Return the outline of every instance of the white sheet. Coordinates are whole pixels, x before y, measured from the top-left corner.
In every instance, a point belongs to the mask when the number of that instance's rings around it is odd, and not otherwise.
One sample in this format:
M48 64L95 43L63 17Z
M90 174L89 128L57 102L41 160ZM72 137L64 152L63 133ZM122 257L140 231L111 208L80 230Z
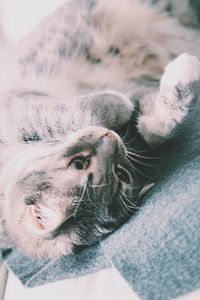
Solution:
M133 292L125 281L117 272L114 268L110 269L106 269L92 275L89 275L74 279L64 280L49 284L39 287L30 289L24 288L16 277L11 273L9 274L5 296L4 300L14 300L18 299L23 300L42 300L46 299L51 300L110 300L139 300L138 296Z

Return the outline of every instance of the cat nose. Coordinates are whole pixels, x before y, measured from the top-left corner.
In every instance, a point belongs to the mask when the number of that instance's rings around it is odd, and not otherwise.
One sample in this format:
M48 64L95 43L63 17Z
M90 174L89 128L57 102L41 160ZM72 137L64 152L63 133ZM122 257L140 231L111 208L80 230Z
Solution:
M117 138L114 132L110 130L108 130L100 139L100 140L103 139L107 139L116 140L117 142Z
M97 153L102 154L100 155L105 155L110 153L111 154L115 152L116 148L117 148L119 143L118 142L117 135L116 137L115 133L110 130L108 130L105 134L101 136L101 137L96 145L95 150L96 148Z

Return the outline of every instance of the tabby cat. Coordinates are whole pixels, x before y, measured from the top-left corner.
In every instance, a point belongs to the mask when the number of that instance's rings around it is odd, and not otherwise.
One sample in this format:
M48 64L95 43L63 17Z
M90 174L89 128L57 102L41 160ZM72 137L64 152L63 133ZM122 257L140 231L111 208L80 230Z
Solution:
M198 97L200 73L200 63L197 57L182 52L188 52L197 55L199 32L182 26L172 19L142 1L126 0L75 0L67 3L54 14L45 20L27 38L8 50L2 63L0 102L0 247L16 247L27 255L37 257L55 257L71 253L77 249L97 242L121 225L139 207L145 184L138 171L135 163L146 156L134 150L137 136L142 146L152 152L175 136Z

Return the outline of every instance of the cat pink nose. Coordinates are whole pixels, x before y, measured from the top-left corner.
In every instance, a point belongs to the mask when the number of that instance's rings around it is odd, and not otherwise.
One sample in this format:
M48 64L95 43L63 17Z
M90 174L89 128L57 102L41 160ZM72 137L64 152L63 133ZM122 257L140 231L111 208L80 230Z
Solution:
M108 139L117 140L117 138L113 131L109 130L100 138L102 139L107 138Z
M96 146L96 150L98 150L98 153L102 155L109 155L113 154L118 146L119 142L117 137L115 133L110 130L108 130L99 140L99 141Z

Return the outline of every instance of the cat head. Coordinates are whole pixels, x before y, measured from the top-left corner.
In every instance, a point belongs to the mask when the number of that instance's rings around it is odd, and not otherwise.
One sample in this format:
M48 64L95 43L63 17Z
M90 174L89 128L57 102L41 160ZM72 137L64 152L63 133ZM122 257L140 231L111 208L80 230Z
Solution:
M7 166L9 173L9 184L5 185L5 205L4 209L8 220L8 230L15 245L28 255L38 257L53 257L68 254L82 246L91 245L110 233L126 219L134 209L134 204L137 200L138 190L137 180L133 166L127 157L125 147L120 137L115 132L102 127L93 127L83 129L71 134L65 141L53 144L24 145L14 156Z

